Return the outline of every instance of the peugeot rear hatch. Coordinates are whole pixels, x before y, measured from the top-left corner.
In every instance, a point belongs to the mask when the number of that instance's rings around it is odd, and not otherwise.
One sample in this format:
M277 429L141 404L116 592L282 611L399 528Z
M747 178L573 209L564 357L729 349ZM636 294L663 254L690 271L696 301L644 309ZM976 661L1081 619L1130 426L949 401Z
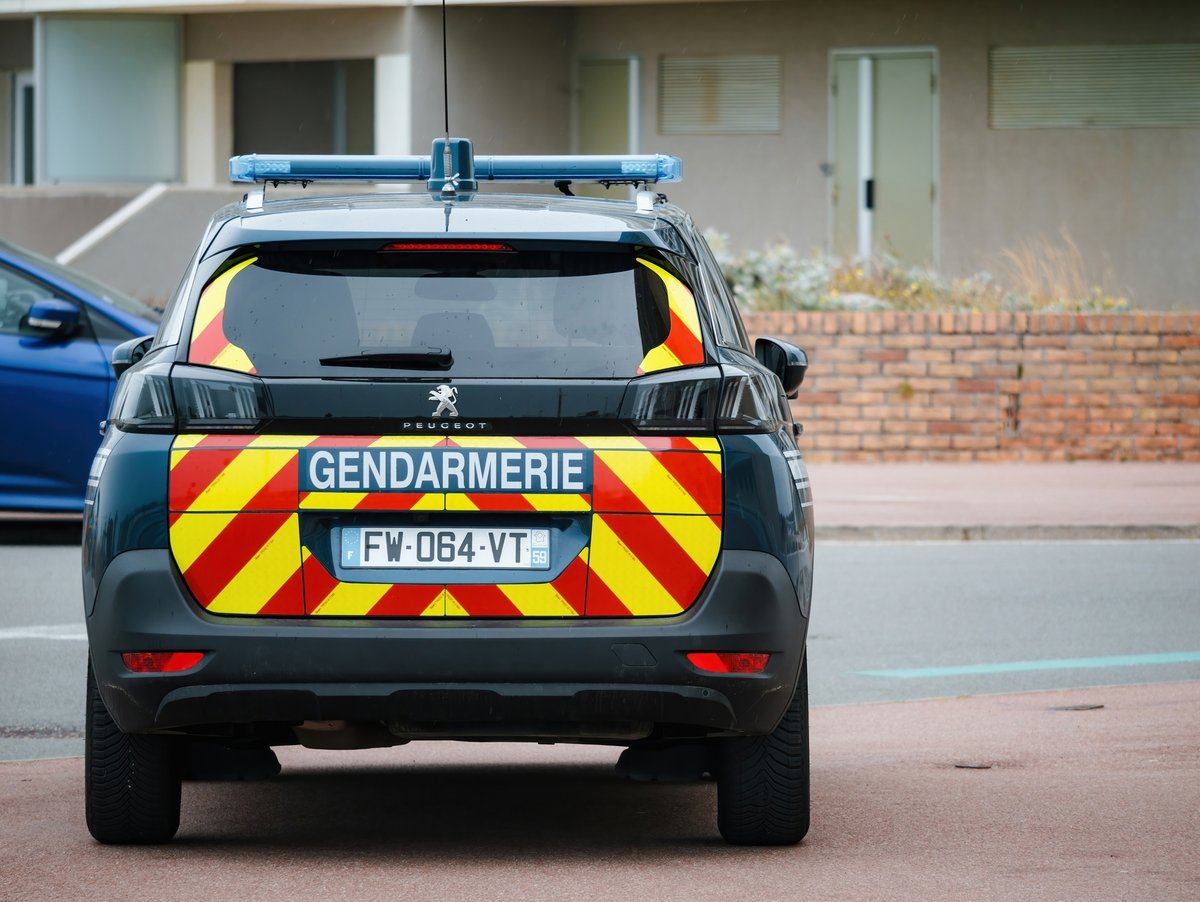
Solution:
M654 248L621 243L421 240L342 245L294 243L243 248L229 255L197 297L187 359L168 374L175 419L170 481L170 539L175 562L198 603L213 613L232 615L370 617L614 617L678 615L697 599L715 565L721 543L723 484L717 424L745 407L744 392L708 356L686 262Z

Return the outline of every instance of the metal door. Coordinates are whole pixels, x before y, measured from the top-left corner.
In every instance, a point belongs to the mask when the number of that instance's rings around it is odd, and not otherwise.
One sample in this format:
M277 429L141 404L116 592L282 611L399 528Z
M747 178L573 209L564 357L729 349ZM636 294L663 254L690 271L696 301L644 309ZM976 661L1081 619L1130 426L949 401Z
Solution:
M881 53L865 52L835 53L833 61L831 85L831 138L834 163L832 193L832 252L845 259L868 259L885 253L912 264L935 263L936 144L936 64L931 51Z

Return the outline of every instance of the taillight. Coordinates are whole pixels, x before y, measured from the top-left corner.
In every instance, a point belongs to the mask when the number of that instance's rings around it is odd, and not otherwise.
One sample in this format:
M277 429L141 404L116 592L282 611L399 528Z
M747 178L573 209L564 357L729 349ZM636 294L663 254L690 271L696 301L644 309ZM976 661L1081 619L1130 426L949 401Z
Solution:
M622 406L621 419L638 433L685 433L708 432L762 433L777 431L789 417L781 386L773 375L729 365L697 367L660 372L631 381Z
M270 399L265 384L259 378L239 373L182 366L176 366L170 375L178 414L180 432L252 432L270 413Z
M687 660L695 667L706 672L723 673L760 673L766 668L770 657L770 653L724 652L691 652L686 654Z
M716 407L720 392L720 370L716 366L666 371L631 381L623 401L621 419L639 433L712 431Z
M129 371L123 378L112 406L111 423L125 432L252 432L271 414L270 398L263 381L251 375L177 364L174 368L162 365Z
M122 376L112 403L109 419L110 424L125 432L173 432L176 426L174 405L169 376L170 369L167 363L128 371Z
M717 432L757 433L778 431L788 419L787 404L780 382L774 375L725 365L720 405L716 417Z

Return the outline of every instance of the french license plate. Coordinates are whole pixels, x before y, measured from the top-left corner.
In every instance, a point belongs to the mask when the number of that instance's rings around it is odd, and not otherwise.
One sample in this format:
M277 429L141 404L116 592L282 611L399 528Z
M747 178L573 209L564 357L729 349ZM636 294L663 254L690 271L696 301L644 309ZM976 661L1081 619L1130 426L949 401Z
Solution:
M483 569L546 570L550 565L550 530L541 528L507 528L353 527L342 529L341 565L346 568Z

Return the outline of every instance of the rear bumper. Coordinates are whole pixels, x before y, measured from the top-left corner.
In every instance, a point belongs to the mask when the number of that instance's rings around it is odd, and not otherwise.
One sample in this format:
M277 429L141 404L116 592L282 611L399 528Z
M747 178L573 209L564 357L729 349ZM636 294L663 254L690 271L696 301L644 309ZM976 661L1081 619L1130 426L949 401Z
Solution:
M295 724L305 721L341 720L383 722L399 735L531 738L562 736L613 740L640 735L763 734L773 729L789 702L803 656L807 626L791 577L776 557L753 551L723 551L703 594L686 613L668 618L552 620L351 620L244 618L210 615L193 602L164 549L129 551L114 558L105 572L87 625L93 666L104 702L123 731L138 732L234 724ZM770 651L767 671L753 675L722 675L699 672L683 657L687 651ZM199 666L183 674L134 674L123 667L121 651L205 651Z

